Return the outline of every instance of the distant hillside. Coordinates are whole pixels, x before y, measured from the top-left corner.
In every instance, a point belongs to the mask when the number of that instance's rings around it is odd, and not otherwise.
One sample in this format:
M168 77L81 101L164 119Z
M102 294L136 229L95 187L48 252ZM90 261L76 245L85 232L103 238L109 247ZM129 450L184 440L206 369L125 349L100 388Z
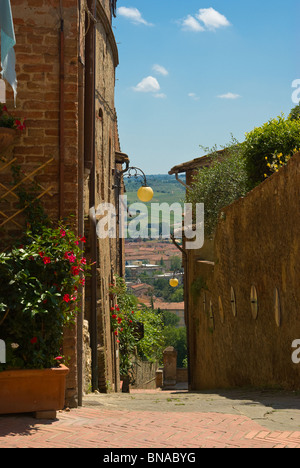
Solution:
M185 198L185 187L176 180L175 177L167 174L159 174L157 175L147 175L147 182L149 186L151 186L154 192L154 197L152 201L154 203L183 203ZM132 179L125 178L126 194L128 198L128 203L133 203L139 201L137 197L137 192L141 185L142 179L140 178L130 178ZM185 176L181 176L180 179L185 183Z

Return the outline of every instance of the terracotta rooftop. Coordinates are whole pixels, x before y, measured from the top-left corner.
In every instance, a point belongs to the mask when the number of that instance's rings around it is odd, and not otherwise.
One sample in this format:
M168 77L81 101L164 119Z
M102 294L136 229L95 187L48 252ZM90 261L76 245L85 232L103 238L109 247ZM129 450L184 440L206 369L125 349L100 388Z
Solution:
M153 286L143 283L139 284L133 285L130 285L131 290L132 289L139 289L147 287L149 289L154 289Z

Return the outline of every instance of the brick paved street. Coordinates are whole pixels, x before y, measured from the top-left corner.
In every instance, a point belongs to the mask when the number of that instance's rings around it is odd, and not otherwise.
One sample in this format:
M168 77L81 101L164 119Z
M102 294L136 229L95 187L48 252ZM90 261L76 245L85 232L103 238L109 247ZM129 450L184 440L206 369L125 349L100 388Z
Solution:
M129 395L90 395L85 399L83 407L57 413L57 419L53 421L37 420L30 415L12 415L0 417L0 448L7 448L145 448L183 449L206 448L300 448L299 404L297 395L293 399L288 395L267 395L269 408L266 408L266 403L254 401L254 395L247 395L248 399L240 400L240 394L189 394L185 392L152 392L134 391ZM277 421L261 417L260 409L267 414L277 413ZM247 412L252 405L254 413L252 418L242 414L244 407ZM279 402L280 409L276 411L270 407L274 401Z

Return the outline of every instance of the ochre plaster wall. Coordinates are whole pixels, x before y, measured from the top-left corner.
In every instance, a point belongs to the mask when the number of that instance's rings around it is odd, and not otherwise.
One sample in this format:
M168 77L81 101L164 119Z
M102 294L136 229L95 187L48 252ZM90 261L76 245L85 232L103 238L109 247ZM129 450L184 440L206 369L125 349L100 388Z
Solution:
M188 253L188 281L190 286L201 277L206 281L207 290L202 289L192 296L189 291L189 332L191 380L190 385L192 389L237 387L235 386L273 386L294 389L300 389L300 365L292 363L292 342L296 339L300 339L300 285L300 152L290 160L287 165L247 195L224 209L216 231L214 250L214 264L200 262L201 251ZM256 320L252 317L250 293L252 285L257 289L258 313ZM275 321L275 292L277 288L280 300L280 325ZM236 308L236 317L232 310L231 288L235 290Z

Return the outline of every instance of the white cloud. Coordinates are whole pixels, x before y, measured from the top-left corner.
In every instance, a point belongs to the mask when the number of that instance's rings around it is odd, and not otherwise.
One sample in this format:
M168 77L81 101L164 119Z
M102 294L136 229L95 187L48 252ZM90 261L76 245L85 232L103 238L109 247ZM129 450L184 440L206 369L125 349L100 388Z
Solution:
M189 15L188 16L188 17L183 20L182 24L183 30L197 32L204 31L204 29L200 24L193 16Z
M160 65L156 64L152 67L153 71L154 71L161 75L166 76L170 73L166 70L166 68Z
M148 26L152 26L152 24L146 21L142 16L141 12L136 8L130 7L131 8L125 7L119 7L117 10L117 14L126 18L127 19L131 20L132 23L137 24L143 24Z
M200 9L198 13L195 16L189 15L182 21L182 26L183 30L198 32L201 32L209 30L213 31L221 27L226 27L230 26L230 23L226 17L211 7L204 9Z
M159 99L163 99L167 98L166 94L162 93L158 93L154 94L154 97Z
M237 99L241 97L240 95L229 92L226 94L225 94L217 96L218 98L225 99Z
M198 101L200 98L194 93L188 93L188 96L192 99L196 101Z
M151 92L158 93L156 92L160 91L160 86L156 78L151 76L147 76L149 77L144 78L137 86L132 89L137 92L142 92L146 93Z
M214 30L221 27L226 27L230 25L230 24L226 17L217 11L212 8L209 8L205 9L200 9L198 14L196 16L200 21L204 23L204 25L207 29Z

